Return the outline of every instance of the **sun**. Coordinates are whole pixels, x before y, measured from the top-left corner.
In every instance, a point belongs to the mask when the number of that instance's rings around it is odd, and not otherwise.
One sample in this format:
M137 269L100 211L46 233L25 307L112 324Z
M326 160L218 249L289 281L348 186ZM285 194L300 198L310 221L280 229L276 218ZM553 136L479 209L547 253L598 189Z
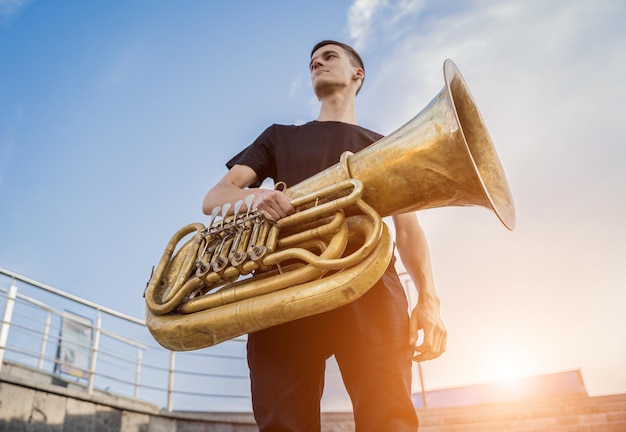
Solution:
M517 344L511 343L506 343L493 347L489 352L486 363L487 371L490 379L497 381L513 381L526 376L530 375L530 363L528 353L524 348Z

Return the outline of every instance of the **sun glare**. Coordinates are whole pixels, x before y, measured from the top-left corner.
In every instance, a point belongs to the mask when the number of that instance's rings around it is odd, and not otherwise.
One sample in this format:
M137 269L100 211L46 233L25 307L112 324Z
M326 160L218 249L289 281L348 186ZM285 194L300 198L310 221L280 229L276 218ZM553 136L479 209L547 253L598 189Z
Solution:
M486 364L488 368L487 372L494 381L512 381L530 375L528 357L525 351L516 345L510 344L494 347L489 354Z

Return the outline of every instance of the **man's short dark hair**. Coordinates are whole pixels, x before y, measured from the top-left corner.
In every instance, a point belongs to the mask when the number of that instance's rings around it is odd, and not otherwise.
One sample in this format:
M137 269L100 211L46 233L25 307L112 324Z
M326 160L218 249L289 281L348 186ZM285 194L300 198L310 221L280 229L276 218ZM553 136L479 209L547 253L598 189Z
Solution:
M365 70L363 62L360 56L356 50L350 46L344 43L332 40L324 40L317 43L313 48L311 52L311 59L314 53L320 48L326 45L335 45L339 46L344 49L350 59L352 66L358 67L362 69L365 75ZM358 93L363 85L364 80L366 76L364 76L362 80L361 85L357 91Z

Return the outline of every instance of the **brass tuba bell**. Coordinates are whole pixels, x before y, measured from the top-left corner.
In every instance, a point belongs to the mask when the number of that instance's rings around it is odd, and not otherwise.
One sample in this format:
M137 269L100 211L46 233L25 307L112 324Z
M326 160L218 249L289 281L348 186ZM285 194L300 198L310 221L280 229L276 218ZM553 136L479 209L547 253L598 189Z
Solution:
M493 211L508 229L515 229L515 213L513 200L500 162L486 127L460 72L450 59L444 62L445 87L417 116L393 133L355 154L345 153L337 164L284 191L298 212L273 224L252 210L230 216L214 214L208 227L198 223L186 225L172 237L146 288L146 324L157 342L170 350L192 350L210 346L238 336L340 307L363 295L383 274L393 254L393 245L382 217L418 210L446 206L481 206ZM190 234L194 236L180 247L179 243Z

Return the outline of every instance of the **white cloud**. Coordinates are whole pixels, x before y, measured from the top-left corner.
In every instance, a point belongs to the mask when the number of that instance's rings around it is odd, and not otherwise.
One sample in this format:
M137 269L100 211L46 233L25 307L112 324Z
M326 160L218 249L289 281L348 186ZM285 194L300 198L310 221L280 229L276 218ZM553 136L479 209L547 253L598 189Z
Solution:
M390 15L387 21L387 25L392 25L401 20L408 17L413 16L418 13L424 8L425 4L425 0L398 0L395 4L391 4L387 3Z
M396 22L396 31L406 31L405 37L395 42L380 58L381 70L376 76L370 77L367 92L376 92L375 99L386 98L395 102L377 104L384 106L404 104L389 113L395 118L408 118L415 113L414 103L417 98L426 102L443 86L441 66L445 58L452 58L458 64L472 88L488 110L496 109L489 105L490 101L506 102L505 109L500 108L500 112L515 112L518 121L532 120L533 124L540 125L558 108L559 114L552 120L564 122L586 109L585 102L608 98L606 83L617 83L619 75L626 72L626 59L615 53L626 47L624 35L612 34L622 7L616 2L607 2L607 7L601 8L582 1L574 2L528 2L513 4L483 0L478 8L452 13L416 26L413 18ZM624 98L624 86L610 86L611 94ZM606 113L614 117L617 110ZM411 99L405 95L417 95Z
M291 85L288 93L289 97L294 97L302 86L302 79L300 78L295 78L291 83Z
M378 9L383 4L383 0L355 0L351 6L348 13L348 32L351 39L353 40L354 48L358 51L363 49L369 36L371 24Z
M13 16L21 11L31 0L0 0L0 22L3 22L9 19Z
M399 0L395 1L389 0L355 0L349 10L347 20L347 31L353 43L354 48L361 52L372 40L376 40L378 36L382 34L385 38L394 39L401 37L404 32L396 26L396 23L409 17L414 17L425 7L425 0Z

